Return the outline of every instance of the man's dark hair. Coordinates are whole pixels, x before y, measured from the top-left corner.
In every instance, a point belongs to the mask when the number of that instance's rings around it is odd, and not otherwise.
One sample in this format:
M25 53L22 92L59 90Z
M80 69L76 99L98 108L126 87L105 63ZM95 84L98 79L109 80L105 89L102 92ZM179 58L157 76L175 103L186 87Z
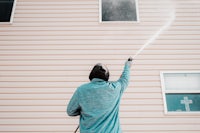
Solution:
M109 71L106 66L100 63L99 63L95 65L90 73L89 77L90 81L94 78L97 78L102 79L106 81L108 81L109 77Z

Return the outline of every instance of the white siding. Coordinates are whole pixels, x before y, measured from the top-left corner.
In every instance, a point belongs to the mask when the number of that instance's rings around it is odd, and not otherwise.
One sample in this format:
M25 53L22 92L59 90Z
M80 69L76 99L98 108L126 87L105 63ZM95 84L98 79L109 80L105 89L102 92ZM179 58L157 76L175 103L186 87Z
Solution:
M65 111L68 102L76 88L83 83L88 82L88 75L93 65L99 62L106 63L111 73L111 80L115 80L120 76L124 62L130 55L134 55L139 48L164 24L168 21L170 17L169 12L174 9L176 14L175 20L166 32L165 30L154 43L144 50L136 59L132 68L131 83L123 97L120 110L121 122L123 131L127 133L200 133L200 114L186 115L164 115L164 111L159 73L164 70L200 70L200 0L139 0L139 23L99 23L99 4L97 0L18 0L15 13L14 20L12 25L0 25L0 132L5 133L49 133L53 132L64 133L70 133L74 131L78 123L78 118L72 117L68 117Z

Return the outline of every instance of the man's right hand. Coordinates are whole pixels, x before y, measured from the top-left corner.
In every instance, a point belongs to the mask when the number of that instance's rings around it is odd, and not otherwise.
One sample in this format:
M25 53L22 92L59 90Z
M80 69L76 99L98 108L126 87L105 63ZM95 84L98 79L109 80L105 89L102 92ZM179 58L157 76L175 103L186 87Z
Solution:
M128 61L132 61L133 59L134 58L130 57L129 56Z
M131 57L130 56L126 62L126 63L130 68L132 65L133 58Z

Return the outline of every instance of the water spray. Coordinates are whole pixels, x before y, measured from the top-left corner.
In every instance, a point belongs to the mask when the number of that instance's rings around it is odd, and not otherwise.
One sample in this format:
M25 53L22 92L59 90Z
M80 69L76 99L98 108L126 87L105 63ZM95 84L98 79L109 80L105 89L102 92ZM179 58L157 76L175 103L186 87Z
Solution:
M167 23L161 27L148 41L138 50L134 56L131 57L134 59L135 59L137 55L139 55L144 49L146 47L151 44L158 38L160 34L164 31L171 25L175 18L175 13L174 10L171 14L171 19L170 17L169 21L165 22Z

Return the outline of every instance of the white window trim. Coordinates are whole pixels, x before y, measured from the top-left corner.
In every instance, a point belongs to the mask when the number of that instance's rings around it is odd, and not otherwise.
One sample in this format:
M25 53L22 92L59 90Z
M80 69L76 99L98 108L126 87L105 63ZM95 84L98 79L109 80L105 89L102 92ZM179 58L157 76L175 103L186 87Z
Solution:
M135 0L136 4L136 9L137 21L102 21L102 0L99 0L99 23L109 23L113 24L114 23L132 23L130 24L135 23L139 23L140 22L139 15L139 7L138 0Z
M183 112L168 111L167 108L166 95L164 94L169 93L200 93L200 91L198 90L192 91L184 90L186 91L182 90L167 90L165 89L164 74L167 73L200 73L200 71L161 71L160 74L161 81L162 93L163 98L164 112L167 115L189 115L187 114L191 115L195 115L198 114L199 116L200 112L200 111Z
M11 14L10 22L0 22L0 26L2 24L12 24L13 22L15 12L17 0L14 0L13 6Z

